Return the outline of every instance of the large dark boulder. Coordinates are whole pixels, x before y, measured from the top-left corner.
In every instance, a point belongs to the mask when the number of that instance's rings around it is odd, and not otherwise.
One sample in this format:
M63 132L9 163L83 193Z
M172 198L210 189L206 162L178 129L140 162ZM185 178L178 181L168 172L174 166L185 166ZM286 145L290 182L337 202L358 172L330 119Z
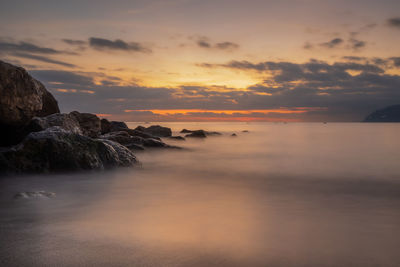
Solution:
M56 126L45 129L44 131L30 133L20 144L10 148L4 148L0 150L0 172L9 172L13 173L26 172L37 173L60 172L68 172L78 170L85 170L102 169L120 166L131 166L137 162L136 158L129 149L115 142L108 140L94 139L62 129L61 127Z
M75 133L79 134L83 134L79 123L76 118L76 117L70 114L56 113L57 114L52 114L45 117L34 117L25 129L26 133L42 131L46 129L54 126L58 126L65 130Z
M81 113L77 111L74 111L70 113L69 114L75 117L79 124L82 132L85 135L94 138L98 136L101 132L101 124L100 117L99 119L96 115L89 113Z
M147 133L156 137L168 137L172 136L172 132L170 128L161 126L159 125L153 125L151 126L146 128L142 126L138 126L135 130Z
M400 122L400 105L394 105L378 110L377 110L372 113L365 118L364 122Z
M43 84L32 77L22 68L0 61L0 146L5 146L18 143L24 137L22 130L34 116L44 116L60 112L57 102L50 92L47 91Z

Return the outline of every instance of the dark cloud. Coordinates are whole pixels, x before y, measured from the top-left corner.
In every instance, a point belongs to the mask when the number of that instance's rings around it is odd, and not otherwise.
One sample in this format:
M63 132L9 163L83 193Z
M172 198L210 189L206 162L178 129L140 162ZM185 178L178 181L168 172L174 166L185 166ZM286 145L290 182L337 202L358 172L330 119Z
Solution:
M49 63L62 66L71 68L75 68L77 66L73 64L72 64L57 60L52 59L44 56L34 55L35 54L20 53L16 52L18 53L12 53L11 55L19 58L23 58L30 59L47 63Z
M359 40L354 38L350 38L352 39L349 39L350 47L354 50L358 50L365 47L366 46L366 42L364 41Z
M342 59L352 61L363 61L367 59L366 57L350 56L343 56Z
M81 40L67 39L62 39L62 41L70 45L72 45L81 46L86 44L86 41Z
M135 42L129 42L129 43L119 39L114 40L107 40L109 39L91 37L89 40L89 44L92 48L100 50L109 50L133 52L142 52L147 53L151 52L151 49L146 47L139 43Z
M210 49L229 50L234 50L239 48L240 47L238 44L231 42L227 41L213 44L205 37L200 37L196 42L197 45L202 48Z
M328 42L321 43L320 46L328 48L335 48L342 44L343 42L344 44L344 40L340 38L335 38L333 39Z
M299 114L284 115L293 118L308 120L345 121L359 121L372 110L384 106L394 104L400 97L400 75L388 75L381 66L368 59L367 61L346 61L331 63L315 60L311 60L302 64L290 62L268 61L255 63L247 61L232 61L225 64L203 64L203 67L238 69L244 71L258 71L262 76L265 72L265 80L257 84L241 89L216 86L184 86L172 88L138 86L134 84L127 86L119 85L117 77L110 77L103 73L90 73L42 70L30 71L34 76L45 83L56 95L63 110L68 111L75 109L95 113L126 114L130 119L135 120L136 113L124 113L125 110L177 109L232 110L252 110L285 108L293 110L308 107L310 111ZM148 114L150 120L155 119L154 114ZM267 116L264 114L249 114L253 116ZM275 113L275 117L284 116ZM190 114L195 117L201 114Z
M400 57L391 57L393 58L389 58L393 61L394 66L399 67L400 67Z
M306 42L303 47L305 49L309 50L313 48L314 47L313 44L309 43L311 42Z
M13 43L11 42L0 41L0 53L3 52L3 53L16 52L32 53L41 54L53 55L58 54L77 54L73 52L63 51L57 50L52 48L44 47L39 46L32 43L26 42Z
M400 17L393 17L395 18L391 18L387 20L387 24L390 26L400 28Z
M220 42L222 43L217 43L215 46L216 48L221 49L235 49L239 48L239 45L235 43L231 42Z

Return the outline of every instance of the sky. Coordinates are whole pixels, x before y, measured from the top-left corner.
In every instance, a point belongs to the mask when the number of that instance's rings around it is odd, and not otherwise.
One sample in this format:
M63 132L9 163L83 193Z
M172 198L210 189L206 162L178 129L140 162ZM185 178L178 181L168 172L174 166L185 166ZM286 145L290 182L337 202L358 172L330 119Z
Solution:
M42 82L57 98L62 112L78 111L94 113L112 120L139 121L359 121L376 109L400 103L400 1L396 0L245 0L120 0L108 1L0 0L0 59L27 69L31 75Z

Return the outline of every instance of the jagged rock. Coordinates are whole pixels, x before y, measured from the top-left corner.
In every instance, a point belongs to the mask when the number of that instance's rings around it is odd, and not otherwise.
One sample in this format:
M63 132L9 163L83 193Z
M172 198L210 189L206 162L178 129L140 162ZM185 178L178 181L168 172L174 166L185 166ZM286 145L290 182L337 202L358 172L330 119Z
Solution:
M17 199L21 199L38 198L51 198L56 196L56 194L52 192L40 191L29 191L25 192L20 192L14 195L14 198Z
M43 131L30 133L20 144L10 148L4 148L0 150L0 172L11 172L15 173L22 172L42 173L53 172L67 172L77 170L83 170L102 169L120 166L131 166L137 162L136 158L129 149L115 142L107 140L94 139L65 130L58 126L54 126Z
M206 138L207 136L205 131L203 130L195 130L197 131L193 131L189 134L185 135L186 138Z
M79 123L82 133L87 136L94 138L98 136L101 131L101 122L99 118L95 115L90 113L81 113L77 111L74 111L69 114L73 116L74 116Z
M100 139L104 139L109 140L120 143L121 144L127 144L132 143L132 140L137 140L131 138L133 137L126 132L124 131L119 131L117 132L112 132L99 136Z
M184 137L180 136L171 136L168 138L172 139L182 141L186 140Z
M70 114L66 114L56 113L57 114L52 114L45 117L34 117L30 122L27 127L24 128L27 133L41 131L54 126L59 126L65 130L70 131L77 134L82 134L79 122L76 119L76 117Z
M400 122L400 105L394 105L378 110L377 110L372 113L365 118L364 122Z
M32 77L22 68L0 61L0 142L0 146L4 146L16 144L24 137L22 130L34 116L44 116L60 112L57 102L50 92L47 91L43 84Z
M158 137L169 137L173 134L172 133L171 129L167 127L163 127L159 125L153 125L151 126L146 128L142 126L138 126L135 130L150 134L150 135Z

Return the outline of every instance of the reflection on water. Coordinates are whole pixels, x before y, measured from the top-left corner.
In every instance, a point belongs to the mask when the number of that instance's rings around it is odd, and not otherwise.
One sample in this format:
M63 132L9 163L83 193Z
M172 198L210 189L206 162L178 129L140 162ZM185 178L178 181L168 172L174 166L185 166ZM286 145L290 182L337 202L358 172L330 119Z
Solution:
M149 151L136 154L143 163L143 169L126 169L101 173L24 177L11 177L0 180L0 226L1 232L0 265L9 266L83 266L278 266L399 266L400 224L400 141L398 137L400 125L392 124L310 124L178 123L165 124L177 131L183 128L223 131L225 135L204 140L168 141L188 148L181 151ZM45 200L15 200L11 197L17 191L45 190L57 193L57 198ZM229 137L235 131L239 137Z

